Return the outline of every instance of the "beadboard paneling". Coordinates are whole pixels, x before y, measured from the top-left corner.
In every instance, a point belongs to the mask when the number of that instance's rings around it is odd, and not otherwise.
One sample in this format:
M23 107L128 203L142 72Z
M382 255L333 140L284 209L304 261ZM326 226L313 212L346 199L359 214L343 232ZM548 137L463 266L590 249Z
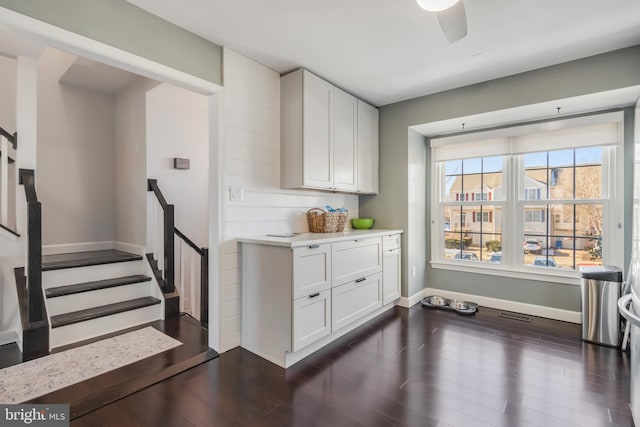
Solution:
M224 48L224 63L225 89L223 105L224 129L224 190L223 214L224 240L220 253L221 315L221 352L239 345L241 338L241 260L236 238L272 233L307 232L306 211L311 208L329 205L348 208L351 218L357 217L358 205L357 196L324 192L280 189L280 75L266 67L229 49ZM229 186L243 187L243 201L229 201Z

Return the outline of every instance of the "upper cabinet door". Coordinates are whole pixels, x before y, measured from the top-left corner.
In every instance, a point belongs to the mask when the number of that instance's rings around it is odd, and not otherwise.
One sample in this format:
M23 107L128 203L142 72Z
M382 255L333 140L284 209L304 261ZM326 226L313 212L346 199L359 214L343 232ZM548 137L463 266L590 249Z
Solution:
M332 188L333 167L332 130L332 118L333 86L325 81L308 72L304 72L303 79L303 185L307 187L326 188Z
M358 114L357 119L358 169L358 190L362 193L378 194L378 126L379 116L378 110L362 101L358 100L357 107Z
M357 138L357 108L358 100L351 95L334 86L333 91L333 153L334 167L333 174L334 188L338 190L351 191L357 191L357 160L358 155Z

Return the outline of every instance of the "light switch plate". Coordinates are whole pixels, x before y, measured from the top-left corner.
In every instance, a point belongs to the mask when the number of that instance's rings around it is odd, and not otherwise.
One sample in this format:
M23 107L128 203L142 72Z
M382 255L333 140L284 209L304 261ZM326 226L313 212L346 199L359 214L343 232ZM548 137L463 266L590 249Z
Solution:
M243 191L242 187L236 186L231 186L230 189L230 200L233 201L242 201L243 199Z

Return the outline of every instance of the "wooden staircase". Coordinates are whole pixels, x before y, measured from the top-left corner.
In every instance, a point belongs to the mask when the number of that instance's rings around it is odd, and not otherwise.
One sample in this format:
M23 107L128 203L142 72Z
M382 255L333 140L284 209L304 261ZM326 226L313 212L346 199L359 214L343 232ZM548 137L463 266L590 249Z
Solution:
M93 251L42 256L42 279L46 305L50 326L50 347L54 348L163 318L162 317L162 297L157 286L150 276L146 275L147 269L142 256L116 250Z
M22 237L8 228L0 227L0 236L6 235L24 245L26 251L25 266L14 269L20 319L21 349L23 356L29 359L48 354L51 350L139 325L188 313L204 325L208 324L208 249L199 247L175 227L173 221L173 205L168 204L162 195L155 180L148 180L148 190L154 192L158 205L154 218L155 242L154 251L143 256L113 249L107 250L42 255L42 206L36 194L35 170L30 169L18 169L18 184L23 187L26 205ZM184 304L185 293L190 304ZM176 246L175 235L181 241ZM179 267L177 274L175 269L176 261Z

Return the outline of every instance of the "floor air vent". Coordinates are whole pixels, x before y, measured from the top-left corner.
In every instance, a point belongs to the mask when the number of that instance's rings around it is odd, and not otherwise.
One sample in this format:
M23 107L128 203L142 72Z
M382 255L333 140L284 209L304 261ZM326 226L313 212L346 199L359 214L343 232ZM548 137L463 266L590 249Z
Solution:
M530 316L522 314L511 312L502 311L497 315L500 317L526 322L532 322L532 318Z

